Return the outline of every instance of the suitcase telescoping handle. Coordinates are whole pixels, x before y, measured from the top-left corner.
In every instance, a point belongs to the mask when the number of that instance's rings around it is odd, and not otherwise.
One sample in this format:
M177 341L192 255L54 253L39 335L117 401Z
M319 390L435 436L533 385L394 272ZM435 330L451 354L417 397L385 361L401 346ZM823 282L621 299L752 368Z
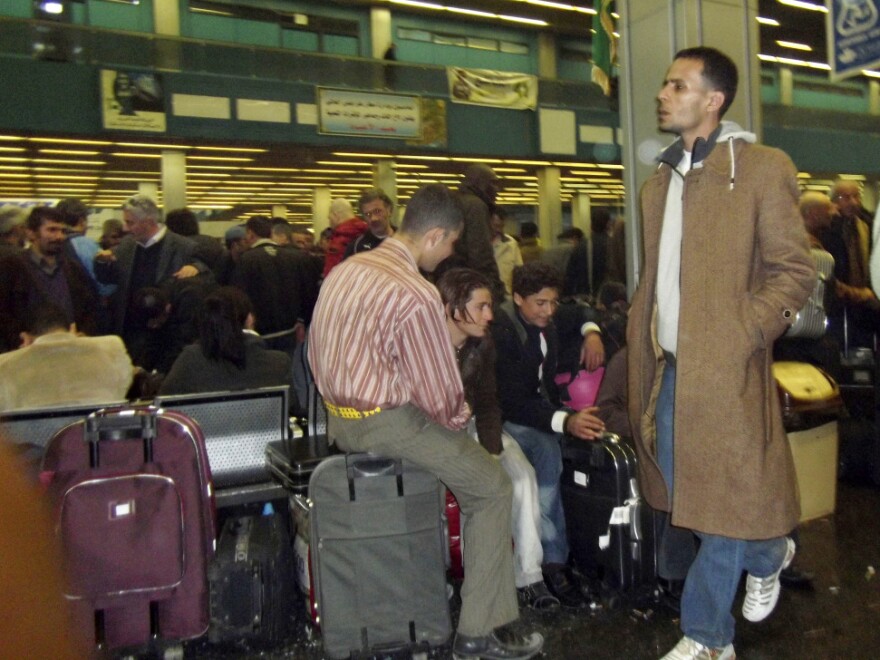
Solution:
M90 459L90 467L98 467L100 460L99 446L101 442L138 439L143 441L144 449L144 462L148 463L153 461L153 441L156 436L157 417L154 411L125 409L121 411L110 413L101 411L92 414L86 419L85 430L85 440L89 443Z
M368 478L384 476L396 476L398 496L403 496L403 468L401 460L382 457L369 454L350 454L345 457L350 500L355 501L355 480L361 478Z

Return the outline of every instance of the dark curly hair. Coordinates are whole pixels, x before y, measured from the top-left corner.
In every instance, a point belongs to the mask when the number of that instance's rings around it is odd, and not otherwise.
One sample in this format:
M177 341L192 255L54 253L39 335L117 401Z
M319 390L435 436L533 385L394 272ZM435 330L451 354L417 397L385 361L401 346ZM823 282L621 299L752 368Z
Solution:
M545 288L551 288L559 292L563 291L563 276L559 269L552 264L540 261L532 261L514 269L513 274L512 289L514 294L517 294L524 298L539 292Z

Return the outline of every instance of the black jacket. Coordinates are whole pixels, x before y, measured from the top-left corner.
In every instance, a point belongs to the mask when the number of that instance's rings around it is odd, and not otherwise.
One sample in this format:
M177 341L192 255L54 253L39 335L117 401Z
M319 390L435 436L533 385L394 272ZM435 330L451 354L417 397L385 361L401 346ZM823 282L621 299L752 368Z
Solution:
M491 329L496 351L496 378L503 419L513 423L531 427L547 432L552 432L551 424L554 413L562 408L554 380L556 369L558 349L558 339L556 329L552 322L543 332L548 347L543 362L543 379L538 378L541 362L525 350L527 331L510 300L501 305Z

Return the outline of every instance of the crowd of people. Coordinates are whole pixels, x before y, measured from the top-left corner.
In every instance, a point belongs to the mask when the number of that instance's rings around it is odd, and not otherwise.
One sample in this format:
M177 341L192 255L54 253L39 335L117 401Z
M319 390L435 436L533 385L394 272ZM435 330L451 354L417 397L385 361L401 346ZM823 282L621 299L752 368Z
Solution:
M589 240L577 227L565 231L559 246L543 249L530 222L515 239L496 200L501 181L486 164L468 166L458 191L433 183L414 192L397 227L392 199L380 188L364 190L355 209L347 199L332 200L327 230L314 247L311 233L261 215L227 231L223 243L201 235L196 217L186 209L162 214L153 199L137 194L122 206L123 223L106 225L100 244L84 235L88 211L77 199L29 211L0 208L0 411L81 402L107 403L140 396L291 385L294 412L304 412L307 379L313 377L327 404L329 433L341 449L410 459L436 474L455 495L462 511L465 577L454 653L461 658L530 658L541 650L543 639L515 628L520 606L544 611L587 608L591 594L571 566L560 487L563 436L590 442L609 430L631 438L638 452L641 487L652 508L666 513L659 551L661 577L679 584L682 638L666 659L734 658L732 605L742 572L748 573L743 614L749 622L766 619L778 600L781 572L793 562L798 515L793 466L768 370L776 340L787 330L815 287L816 271L810 249L830 252L835 262L828 306L830 337L853 345L870 345L880 307L869 281L870 219L861 207L858 184L839 180L828 195L798 192L795 167L782 152L755 144L755 136L722 118L737 92L737 69L725 54L703 47L678 52L657 95L659 128L676 136L640 195L645 252L641 278L629 315L621 263L622 228L605 209L595 209ZM603 367L606 371L596 405L565 406L560 386ZM818 363L833 351L808 353Z

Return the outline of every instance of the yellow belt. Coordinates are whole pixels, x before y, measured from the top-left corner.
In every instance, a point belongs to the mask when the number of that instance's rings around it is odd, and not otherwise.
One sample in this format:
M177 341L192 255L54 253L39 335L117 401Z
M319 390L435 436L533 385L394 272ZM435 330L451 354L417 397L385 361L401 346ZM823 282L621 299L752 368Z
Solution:
M324 402L328 412L334 416L345 419L360 419L375 415L381 412L381 408L378 406L372 410L366 411L360 411L351 407L337 406L328 402Z

